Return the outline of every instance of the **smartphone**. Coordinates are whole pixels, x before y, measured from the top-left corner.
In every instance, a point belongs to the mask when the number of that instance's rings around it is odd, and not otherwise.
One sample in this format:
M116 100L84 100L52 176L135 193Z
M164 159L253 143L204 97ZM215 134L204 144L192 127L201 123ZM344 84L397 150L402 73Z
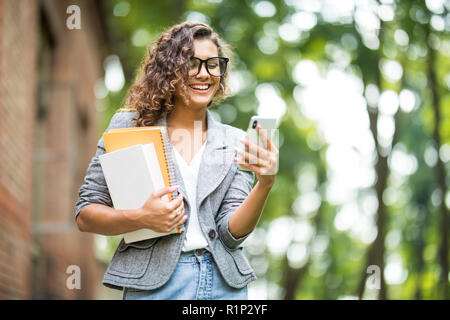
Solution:
M258 145L264 148L267 148L266 143L263 139L261 139L258 133L257 128L258 123L265 130L266 134L271 140L274 145L278 148L278 140L277 119L275 118L265 117L253 115L250 119L247 131L247 137L250 142ZM249 169L240 166L238 167L242 170L250 171ZM246 147L245 151L249 152L248 148ZM256 155L253 151L252 154Z

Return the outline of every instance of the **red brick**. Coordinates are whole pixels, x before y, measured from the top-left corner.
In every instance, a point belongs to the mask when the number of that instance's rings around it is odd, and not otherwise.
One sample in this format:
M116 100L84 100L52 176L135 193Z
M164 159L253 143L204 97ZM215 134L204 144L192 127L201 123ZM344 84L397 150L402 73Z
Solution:
M99 16L91 1L22 1L0 0L0 150L0 251L0 299L56 298L61 299L93 299L101 282L104 267L97 262L93 249L93 235L79 233L74 224L74 206L76 195L94 151L97 138L95 100L93 89L96 80L102 76L102 52L99 25ZM50 91L49 116L41 123L37 123L36 117L38 90L41 86L38 71L39 38L41 30L39 4L47 18L50 31L58 45L53 57L52 83L55 89ZM77 3L82 9L82 30L69 31L65 28L66 6ZM44 234L32 234L33 227L42 222L70 223L75 227L68 233ZM82 270L82 290L68 290L65 285L67 277L66 268L72 264L79 265ZM91 126L83 131L76 122L80 112L85 112ZM33 247L38 249L38 261L42 267L42 272L32 279L38 270L33 263ZM40 283L37 291L40 296L32 296L32 282ZM38 147L47 157L42 161L35 157ZM36 141L38 133L43 133L42 141ZM35 173L42 175L37 181Z

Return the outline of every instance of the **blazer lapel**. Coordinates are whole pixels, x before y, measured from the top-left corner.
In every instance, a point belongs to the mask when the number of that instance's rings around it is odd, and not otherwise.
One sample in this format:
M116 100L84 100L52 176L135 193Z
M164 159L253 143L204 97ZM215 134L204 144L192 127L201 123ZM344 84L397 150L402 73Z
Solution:
M226 142L225 127L220 123L213 119L211 112L207 109L207 141L200 165L199 174L197 182L197 208L199 208L204 199L219 186L230 169L233 163L234 151Z

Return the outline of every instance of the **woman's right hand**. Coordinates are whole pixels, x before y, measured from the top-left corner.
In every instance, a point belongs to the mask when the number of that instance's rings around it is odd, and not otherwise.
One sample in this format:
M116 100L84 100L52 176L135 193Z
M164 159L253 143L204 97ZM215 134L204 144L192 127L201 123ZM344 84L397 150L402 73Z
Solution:
M150 196L144 204L138 211L139 220L144 226L144 228L149 228L157 232L167 233L171 231L176 227L186 221L187 217L185 213L182 193L172 201L168 202L161 199L163 196L178 190L178 185L173 187L165 187L154 192Z

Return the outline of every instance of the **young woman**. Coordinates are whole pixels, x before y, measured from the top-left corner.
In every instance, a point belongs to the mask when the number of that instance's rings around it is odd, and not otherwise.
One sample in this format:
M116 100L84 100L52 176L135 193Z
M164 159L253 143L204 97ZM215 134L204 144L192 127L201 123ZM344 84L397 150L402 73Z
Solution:
M208 25L186 22L172 27L161 35L142 63L141 71L137 81L130 89L126 105L127 109L114 115L107 130L114 128L159 125L166 126L170 136L175 165L175 179L178 186L162 189L151 194L145 204L137 210L117 210L113 208L98 158L105 152L103 138L99 141L96 154L89 167L75 207L77 225L81 231L107 235L117 235L143 228L147 228L166 233L184 222L186 228L185 232L127 244L121 241L105 274L103 284L110 287L123 290L123 299L247 299L247 284L257 278L243 253L241 244L256 226L275 178L275 173L269 170L277 167L278 151L262 130L258 128L259 135L266 141L267 148L261 148L245 139L245 131L221 123L213 119L207 108L225 97L230 55L228 48ZM177 190L180 195L171 202L162 201L161 197ZM258 159L245 150L258 152ZM258 180L252 189L255 174ZM241 171L239 164L248 170Z

